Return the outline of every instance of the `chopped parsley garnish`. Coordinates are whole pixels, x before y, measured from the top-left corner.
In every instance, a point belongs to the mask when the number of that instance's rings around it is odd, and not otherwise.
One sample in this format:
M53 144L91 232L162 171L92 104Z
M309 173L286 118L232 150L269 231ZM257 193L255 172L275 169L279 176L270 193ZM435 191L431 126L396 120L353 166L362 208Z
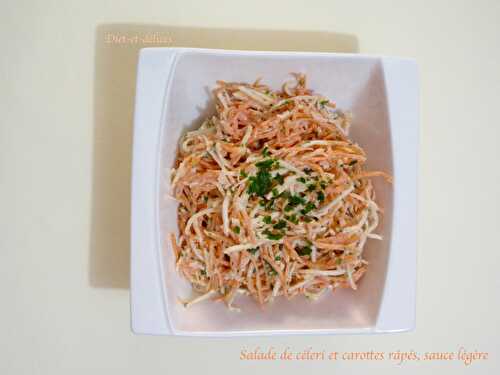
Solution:
M311 202L308 202L305 206L305 208L300 211L303 215L305 215L309 213L311 211L317 207Z
M274 240L276 241L281 239L284 235L283 233L271 232L267 229L263 231L263 234L270 240Z
M264 223L269 224L273 223L272 222L272 220L271 216L265 216L263 219Z
M201 270L200 273L201 275L206 276L206 271L205 270Z
M248 174L243 170L240 171L240 176L244 178L248 177Z
M293 215L285 215L285 219L293 223L294 224L298 224L298 220L295 214L291 214Z
M301 219L302 220L307 223L311 222L313 220L308 216L302 216Z
M276 177L275 175L274 180L276 180L278 184L282 185L284 182L284 176L280 175L281 174L276 174Z
M287 227L287 224L285 220L279 220L278 223L274 224L273 227L275 229L283 229Z
M267 159L256 163L255 165L260 169L263 170L267 170L271 168L271 167L275 162L275 160L273 159Z
M283 191L280 195L281 198L285 199L289 199L289 198L291 195L289 191Z
M274 189L273 187L272 192L273 197L278 197L279 195L279 193L277 189L275 187Z
M312 173L312 169L308 168L306 168L303 170L305 174L310 175Z
M293 210L294 208L294 207L290 205L286 205L284 209L285 212L288 212Z
M275 261L280 261L281 260L281 256L277 255L276 257L275 255Z
M266 157L268 157L270 154L268 150L268 148L266 145L262 151L262 155Z
M306 181L304 177L301 177L297 178L297 182L298 181L302 183L306 183Z
M297 253L302 256L310 255L312 252L312 248L310 246L306 246L297 249Z
M237 234L241 233L240 232L240 227L238 226L236 226L232 228L233 232L235 232Z
M294 207L294 206L298 206L300 204L304 205L305 204L305 200L303 197L296 195L292 196L291 195L288 199L289 203L288 204Z
M322 181L321 180L320 185L323 190L326 189L327 185L328 184L324 181Z
M269 171L272 166L276 161L273 159L266 159L255 164L259 169L256 175L249 178L250 182L248 189L248 194L254 194L258 196L263 196L267 194L271 190L272 184L271 173L270 175Z
M204 198L203 197L205 203L209 202L208 201L208 195L205 195Z
M322 100L318 103L322 106L323 106L329 103L329 100Z
M321 191L320 190L317 194L317 197L320 202L324 201L325 197L324 193Z
M314 191L316 189L316 185L314 184L311 184L307 185L307 190L310 192Z
M259 170L256 176L252 176L248 179L250 179L250 183L248 189L248 194L255 194L258 196L263 196L267 194L271 188L271 177L270 173L266 170Z

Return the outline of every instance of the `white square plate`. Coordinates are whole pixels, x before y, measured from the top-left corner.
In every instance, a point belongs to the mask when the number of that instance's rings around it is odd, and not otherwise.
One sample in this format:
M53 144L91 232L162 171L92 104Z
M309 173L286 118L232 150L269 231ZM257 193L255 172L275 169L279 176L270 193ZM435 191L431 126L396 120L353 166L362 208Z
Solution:
M141 49L138 70L135 117L132 189L131 290L132 329L135 333L220 336L308 333L330 334L391 332L410 330L415 324L416 256L416 207L418 124L418 85L416 64L413 60L350 54L236 51L176 48ZM243 309L240 313L227 310L224 304L205 302L186 309L176 301L190 295L190 285L176 273L172 254L165 234L177 231L176 203L164 197L169 188L169 172L174 162L178 140L187 129L200 125L202 119L213 111L210 90L218 79L229 81L254 81L258 76L275 89L288 78L291 71L307 74L308 87L334 100L339 108L353 111L352 138L366 150L368 157L368 169L385 170L394 176L394 186L374 179L377 200L385 210L378 230L384 237L383 241L368 241L364 254L370 265L357 290L338 290L324 295L316 302L300 297L291 300L279 299L262 309L252 301L243 299L238 305Z

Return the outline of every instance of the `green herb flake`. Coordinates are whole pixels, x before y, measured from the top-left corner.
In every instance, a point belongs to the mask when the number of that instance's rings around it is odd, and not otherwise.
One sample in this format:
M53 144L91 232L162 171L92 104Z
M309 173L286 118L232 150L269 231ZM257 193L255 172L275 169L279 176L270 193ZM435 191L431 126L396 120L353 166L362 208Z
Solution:
M271 167L275 162L275 160L273 159L268 159L258 162L255 164L259 169L264 170L269 170Z
M243 170L240 171L240 175L243 179L244 178L248 177L248 174Z
M284 199L289 199L289 198L291 195L289 191L284 191L278 196Z
M298 181L305 184L306 183L306 179L304 177L301 177L297 178L297 180Z
M279 220L278 223L274 224L273 227L275 229L283 229L287 227L287 224L285 220Z
M248 194L254 194L258 196L263 196L267 194L271 188L272 182L270 173L264 170L260 170L256 176L252 176L249 178L250 182L248 189Z
M279 195L279 193L277 189L275 187L274 189L273 187L272 192L273 197L278 197Z
M300 212L302 215L306 215L316 207L315 205L309 202L304 209L301 209Z
M271 232L267 229L263 231L263 234L270 240L274 240L276 241L281 239L284 235L285 234L281 233Z
M205 203L209 202L208 201L208 195L205 195L204 198L203 197Z
M237 234L241 233L240 232L240 227L238 226L236 226L232 228L233 232L235 232Z
M298 224L298 220L295 214L291 214L293 215L285 215L285 219L293 223L294 224Z
M274 178L275 181L280 185L282 185L284 182L284 176L279 174L278 172Z
M329 100L322 100L318 103L322 106L324 106L329 103Z
M293 195L295 196L290 196L288 199L289 203L288 204L292 206L304 205L305 203L305 199L302 197L298 195Z
M324 189L322 190L326 189L327 185L327 183L325 181L321 181L320 184L321 189Z
M272 220L271 216L265 216L263 219L264 223L269 224L273 223L272 222Z
M281 256L277 255L277 257L276 255L274 259L276 260L274 261L280 261L281 260Z
M307 185L307 191L311 192L315 190L316 189L316 185L314 184L311 184Z
M306 246L297 249L297 253L302 256L306 256L311 254L312 252L312 248L310 246Z
M308 168L306 168L302 171L306 174L309 175L312 173L312 169Z
M324 201L325 200L325 196L323 192L321 191L317 193L317 197L320 202Z
M207 274L205 270L201 270L200 273L201 275L206 276L206 274Z
M268 157L270 154L268 150L268 148L266 145L262 151L262 155L266 157Z

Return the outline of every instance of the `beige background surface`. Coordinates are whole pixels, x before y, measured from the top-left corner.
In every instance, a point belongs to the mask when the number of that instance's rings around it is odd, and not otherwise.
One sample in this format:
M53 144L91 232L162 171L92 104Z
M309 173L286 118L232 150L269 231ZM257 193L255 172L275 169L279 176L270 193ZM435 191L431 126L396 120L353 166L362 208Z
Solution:
M500 37L500 3L496 1L433 1L424 6L423 2L281 1L144 1L140 2L96 1L10 1L0 4L0 31L2 50L0 62L0 298L0 374L160 374L213 372L247 374L284 370L287 374L320 373L424 373L473 373L489 374L500 371L499 346L500 329L498 220L500 171L499 161ZM114 44L105 42L109 33L141 38L155 32L170 38L172 45L229 48L360 52L413 57L418 61L421 79L421 141L420 154L417 330L413 333L371 336L247 338L233 340L134 336L129 332L129 188L135 64L140 43ZM466 367L460 362L416 362L399 365L390 362L247 362L239 360L240 350L259 347L345 351L456 351L460 348L489 352L489 360Z

